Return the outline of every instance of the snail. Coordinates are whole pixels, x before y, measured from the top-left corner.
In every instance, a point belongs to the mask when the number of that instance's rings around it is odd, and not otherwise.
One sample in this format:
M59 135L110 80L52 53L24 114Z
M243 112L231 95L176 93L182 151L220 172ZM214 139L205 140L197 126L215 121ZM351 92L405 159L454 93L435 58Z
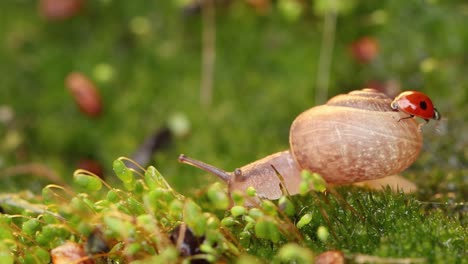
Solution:
M418 123L414 118L406 119L407 115L403 112L391 108L392 99L386 95L374 89L363 89L335 96L324 105L316 106L300 114L292 123L289 136L290 149L273 154L237 169L232 172L228 172L205 163L188 157L182 154L178 157L180 162L197 167L217 176L228 184L229 193L235 190L243 192L251 186L255 188L259 197L271 200L279 199L283 195L282 182L288 193L292 195L299 193L299 187L301 180L301 171L306 170L320 174L327 183L336 185L347 184L376 179L402 172L416 160L422 147L422 135Z

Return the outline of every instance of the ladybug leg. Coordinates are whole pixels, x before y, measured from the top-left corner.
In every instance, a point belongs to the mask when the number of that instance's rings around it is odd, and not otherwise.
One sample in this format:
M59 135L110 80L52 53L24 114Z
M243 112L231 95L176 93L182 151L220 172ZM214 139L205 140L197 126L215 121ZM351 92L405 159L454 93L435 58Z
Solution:
M422 132L422 128L427 122L428 124L428 120L426 120L426 123L420 123L418 126L418 131L421 132Z
M413 118L414 116L415 115L412 115L402 118L399 119L398 122L402 121L401 120Z
M421 123L418 125L418 129L421 133L422 132L422 128L425 124L429 123L429 119L424 119L425 121L425 123Z

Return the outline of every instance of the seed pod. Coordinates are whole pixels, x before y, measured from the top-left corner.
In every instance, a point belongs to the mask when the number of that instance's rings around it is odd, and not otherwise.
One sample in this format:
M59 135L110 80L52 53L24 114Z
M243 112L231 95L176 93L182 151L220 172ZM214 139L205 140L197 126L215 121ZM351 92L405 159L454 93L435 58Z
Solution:
M372 37L362 37L351 44L350 50L352 55L354 59L363 64L368 63L374 60L377 56L379 52L379 47L378 43L376 39Z
M50 20L64 20L68 18L72 17L79 13L83 8L85 4L84 0L41 0L39 3L39 11L42 16Z
M102 106L101 97L96 87L91 80L81 73L76 72L72 72L66 77L65 84L66 86L73 96L77 104L82 112L83 113L91 117L97 117L101 114L102 110Z

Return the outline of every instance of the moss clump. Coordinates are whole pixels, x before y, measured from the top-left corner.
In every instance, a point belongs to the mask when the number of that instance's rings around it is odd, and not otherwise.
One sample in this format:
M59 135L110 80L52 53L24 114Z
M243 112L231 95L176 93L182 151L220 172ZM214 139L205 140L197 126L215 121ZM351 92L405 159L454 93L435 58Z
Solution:
M179 261L184 260L211 262L222 259L232 261L242 256L250 256L266 262L273 260L278 263L285 261L310 262L314 255L331 249L343 251L347 259L353 259L362 254L385 258L423 259L431 263L456 262L462 260L465 252L467 230L457 217L450 217L436 209L427 209L412 196L387 190L380 192L351 187L332 189L328 192L311 192L301 195L282 198L278 201L263 200L255 208L247 208L239 204L221 213L213 194L208 192L199 197L200 204L174 191L153 166L139 172L129 168L119 159L114 162L114 169L121 180L123 189L106 184L95 184L101 178L81 170L76 172L75 183L85 192L75 193L69 189L51 184L44 189L42 198L30 194L16 195L3 194L1 201L5 213L0 217L2 245L0 249L7 262L11 260L28 263L38 263L47 258L54 257L44 253L33 259L33 252L49 252L68 241L73 241L85 249L83 257L103 261L127 262L137 260L139 264L154 261ZM221 191L216 184L214 190Z

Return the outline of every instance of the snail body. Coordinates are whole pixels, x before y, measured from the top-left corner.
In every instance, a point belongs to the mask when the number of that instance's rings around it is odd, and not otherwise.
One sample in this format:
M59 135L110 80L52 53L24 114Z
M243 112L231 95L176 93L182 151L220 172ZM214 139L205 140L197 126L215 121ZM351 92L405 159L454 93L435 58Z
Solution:
M422 135L417 122L413 119L401 119L407 115L391 108L392 99L384 94L373 89L364 89L333 97L324 105L313 107L300 114L292 123L289 137L290 149L266 157L237 169L233 172L227 172L204 163L181 155L179 161L201 168L217 176L227 183L230 192L235 190L244 191L250 186L254 187L260 197L273 200L280 198L283 192L281 186L282 182L289 194L298 194L301 180L300 171L307 170L320 174L328 184L347 184L375 179L399 173L411 165L417 158L422 146Z
M283 193L280 186L284 184L287 191L291 194L295 194L299 193L299 185L301 181L300 172L301 171L293 157L289 151L283 151L273 154L234 170L233 172L228 172L194 159L188 157L182 154L179 157L179 161L199 168L219 177L228 185L229 193L237 190L244 193L247 188L252 187L257 191L258 196L271 200L279 199Z

